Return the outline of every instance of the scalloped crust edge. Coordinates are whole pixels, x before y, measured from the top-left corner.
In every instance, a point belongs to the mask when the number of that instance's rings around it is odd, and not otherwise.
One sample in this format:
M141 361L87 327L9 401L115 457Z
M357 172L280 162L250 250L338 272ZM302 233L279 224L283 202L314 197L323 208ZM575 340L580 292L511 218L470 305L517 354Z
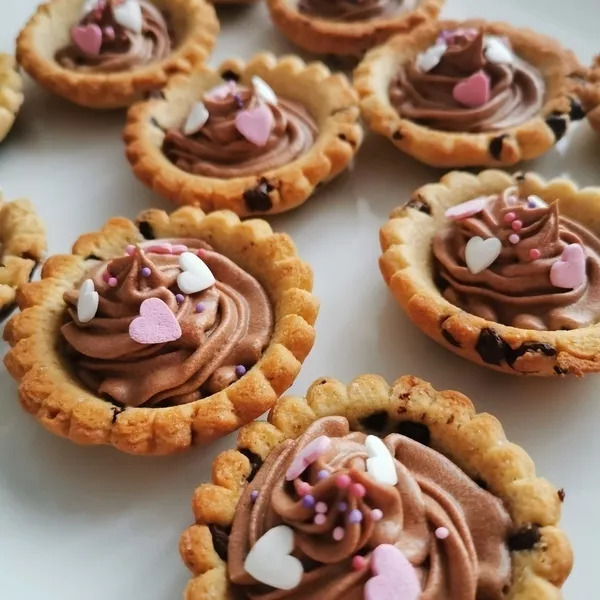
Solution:
M513 519L516 533L536 531L531 548L512 551L513 581L506 597L510 600L560 600L560 588L572 569L573 557L568 539L558 527L562 495L546 480L536 476L533 461L522 448L507 441L501 425L495 417L486 413L477 414L470 400L456 391L435 391L431 385L415 377L405 375L390 385L378 375L362 375L346 386L337 380L326 377L316 380L308 390L306 398L286 397L279 399L270 412L268 422L251 423L240 430L236 450L228 450L217 456L213 463L212 482L196 488L192 504L196 522L180 537L180 554L194 576L188 583L184 596L186 600L228 600L235 597L227 582L226 563L217 554L209 525L225 528L231 524L238 500L253 470L248 455L264 460L271 450L285 439L298 437L313 422L322 416L341 415L349 419L351 429L364 429L363 423L372 414L384 415L391 423L410 421L426 427L430 435L430 446L447 456L473 478L485 483L490 491L503 500Z
M437 19L445 0L422 0L415 9L401 13L394 17L372 19L353 22L342 22L314 17L300 13L297 9L295 3L290 0L268 0L267 4L272 20L293 43L307 51L322 54L355 56L360 57L368 50L383 43L394 34L404 34L425 23Z
M16 61L11 55L0 53L0 142L4 139L12 127L24 100L24 96L22 91L23 85L23 81L21 76L16 69Z
M110 109L126 107L164 85L173 74L189 72L196 65L204 62L212 50L219 32L219 25L214 8L204 0L152 0L158 5L166 4L171 12L184 14L188 29L184 40L166 59L149 64L134 70L115 73L84 73L63 68L54 60L43 55L37 47L38 32L54 20L60 20L61 7L71 4L76 0L51 0L39 6L17 38L17 60L32 78L52 92L82 106L95 109ZM55 43L52 43L51 56L56 52ZM46 41L51 36L41 36Z
M260 220L241 221L233 213L222 211L205 216L200 209L187 207L170 214L152 208L138 216L137 225L124 218L114 218L108 221L100 232L83 235L75 242L72 255L56 255L47 260L42 271L42 279L24 286L18 296L21 313L14 316L5 327L4 338L13 347L4 358L7 369L19 383L19 399L24 408L51 432L81 444L111 444L120 450L134 454L169 454L185 450L194 445L207 443L256 418L266 411L293 382L314 342L314 324L318 311L318 302L312 294L312 270L298 256L293 242L286 234L274 233L267 222ZM223 391L185 405L163 408L119 408L88 391L68 372L55 345L64 312L63 293L82 278L93 262L121 255L125 246L143 240L140 230L148 239L168 237L191 237L200 238L250 272L262 283L273 303L275 320L273 336L261 359L242 377Z
M535 158L545 153L563 137L572 121L582 118L581 109L572 75L582 70L573 52L564 48L553 39L528 29L517 29L506 23L487 22L479 20L470 20L465 22L445 21L425 25L404 36L395 36L384 45L370 51L354 71L354 85L361 99L361 113L370 128L389 139L396 147L426 164L443 168L513 165L521 161ZM388 86L403 59L407 60L433 43L440 30L459 26L480 28L488 33L508 37L516 51L540 70L553 92L542 109L542 115L529 120L517 127L501 131L473 134L440 131L423 126L401 117L389 101Z
M206 211L229 209L241 216L253 216L283 212L298 206L313 194L315 188L335 177L347 167L363 141L362 129L359 123L358 101L355 92L343 74L332 74L326 66L318 62L307 64L297 57L289 56L278 59L271 53L262 53L253 57L247 64L235 59L223 62L216 72L204 66L188 76L174 77L162 93L163 97L150 99L129 109L124 135L127 157L136 176L160 195L178 204L199 206ZM255 175L225 179L214 178L190 174L177 167L162 153L163 127L179 126L199 94L222 81L223 77L236 78L247 84L253 75L259 75L279 93L282 89L287 96L309 107L319 126L319 136L308 152L286 165Z
M456 171L446 174L439 183L429 184L415 191L407 205L394 210L380 232L381 249L380 268L384 279L396 299L419 328L444 347L480 365L511 374L545 376L571 374L582 376L585 372L600 372L600 324L571 331L542 331L526 330L495 323L470 314L451 304L443 298L433 280L431 249L433 235L446 220L444 213L447 207L481 195L497 193L516 184L524 195L535 194L549 202L559 199L562 213L587 225L600 236L600 188L578 188L568 179L545 180L533 173L511 175L499 170L486 170L477 175Z

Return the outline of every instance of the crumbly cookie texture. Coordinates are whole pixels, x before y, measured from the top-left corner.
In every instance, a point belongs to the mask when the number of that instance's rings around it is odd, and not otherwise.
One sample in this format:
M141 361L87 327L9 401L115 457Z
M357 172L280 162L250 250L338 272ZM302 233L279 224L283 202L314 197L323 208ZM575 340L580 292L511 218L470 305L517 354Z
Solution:
M444 299L434 280L434 268L431 246L434 235L447 220L445 214L446 208L477 197L498 193L515 184L524 196L537 195L549 203L559 198L561 213L586 226L596 234L600 234L600 188L578 188L567 179L544 180L534 173L511 175L499 170L488 170L475 175L464 172L452 172L444 176L439 183L427 185L417 190L407 204L394 210L379 234L383 253L380 259L380 268L384 279L396 299L419 328L446 348L478 364L510 374L545 376L572 374L581 376L587 372L600 372L600 324L568 331L538 331L515 328L486 320L468 313Z
M83 235L76 241L71 255L56 255L47 260L42 271L42 280L23 286L18 298L21 311L5 327L4 337L12 347L5 358L5 365L13 377L19 381L19 399L24 408L51 432L82 444L110 444L123 451L135 454L169 454L188 449L191 445L204 444L238 428L266 411L293 382L313 344L318 302L312 294L312 270L298 256L292 240L285 234L274 233L264 220L241 221L232 213L223 211L206 215L198 208L186 207L169 214L153 209L140 214L136 223L123 218L113 218L98 232ZM274 307L275 325L272 338L261 358L244 376L221 392L185 405L161 408L120 408L94 395L78 381L66 367L56 345L65 308L63 293L75 286L96 262L122 255L127 245L155 238L197 238L206 242L256 277L264 287Z
M590 68L583 70L576 79L577 90L582 99L583 105L590 123L594 129L600 132L600 54L594 58L593 63Z
M395 34L406 34L421 25L436 20L445 0L421 0L413 10L400 12L396 15L351 22L343 22L311 16L299 12L296 0L268 0L268 6L272 20L293 43L306 50L320 54L346 55L360 57L369 49L382 43Z
M205 61L213 47L219 30L219 25L213 6L202 0L152 0L157 7L168 12L173 25L177 46L165 60L154 62L137 69L114 73L90 73L71 70L60 66L54 58L57 51L66 43L70 29L80 18L81 0L51 0L40 5L19 35L17 42L17 60L30 76L52 92L80 105L96 109L109 109L126 107L165 85L169 77L177 73L188 72L196 65Z
M241 216L252 216L282 212L296 207L309 198L317 187L333 178L347 167L361 144L363 137L356 94L343 74L333 74L320 62L306 64L297 57L290 56L279 59L269 53L255 55L247 64L235 59L226 61L215 71L205 67L194 71L191 75L174 77L159 98L153 98L132 107L129 111L124 135L127 157L136 176L161 195L179 204L200 206L205 211L228 209ZM307 152L286 165L255 175L222 179L190 174L178 168L163 154L162 147L166 129L181 126L193 105L206 91L230 79L250 86L254 74L263 79L279 94L306 107L315 120L319 130L316 140Z
M354 85L361 99L361 109L364 119L374 131L390 139L395 146L426 164L438 167L490 166L511 165L540 156L547 151L564 136L571 122L583 117L580 103L571 76L582 70L574 54L552 39L528 29L517 29L505 23L497 23L475 20L464 22L445 21L425 25L407 35L394 37L386 44L370 51L354 72ZM476 133L462 133L434 130L401 117L391 103L388 92L389 85L401 65L415 58L419 53L432 46L441 30L460 28L477 28L488 34L507 37L516 53L539 70L546 83L546 99L540 115L504 132Z
M15 59L10 55L0 53L0 142L4 139L12 127L15 120L16 116L20 109L24 99L22 91L23 83L21 76L17 71Z
M6 203L0 190L0 242L2 246L2 253L0 261L0 320L5 319L16 306L16 299L18 290L29 281L36 266L42 258L46 248L46 236L44 226L30 201L26 199L21 199Z
M558 600L561 596L560 587L570 573L573 557L567 537L557 526L560 518L562 494L547 481L536 476L533 462L523 449L507 441L500 423L490 414L476 414L469 398L455 391L436 391L427 383L415 377L405 376L389 385L378 375L362 375L346 386L340 382L326 377L318 380L309 388L306 398L288 397L279 399L270 412L268 422L251 423L240 430L236 449L223 452L213 461L212 482L197 487L193 501L195 523L182 534L180 544L181 557L193 574L184 594L186 600L223 600L235 597L227 579L226 551L228 531L241 493L272 449L286 439L299 437L315 420L325 416L340 415L348 418L351 429L383 436L394 431L408 436L444 454L474 479L504 501L514 523L514 531L508 541L512 556L513 580L506 597L511 600Z

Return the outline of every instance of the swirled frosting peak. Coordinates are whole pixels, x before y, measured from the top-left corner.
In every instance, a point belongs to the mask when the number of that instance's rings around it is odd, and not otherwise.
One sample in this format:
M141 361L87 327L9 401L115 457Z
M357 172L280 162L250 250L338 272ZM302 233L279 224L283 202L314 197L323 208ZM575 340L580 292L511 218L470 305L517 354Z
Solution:
M429 48L414 60L403 65L391 83L389 89L390 100L398 112L403 117L438 130L465 132L492 132L517 126L538 114L542 108L545 92L545 84L538 71L513 53L508 40L468 28L442 32L434 46Z
M501 193L476 199L450 209L446 214L453 220L436 234L432 247L443 296L452 303L471 313L489 320L526 329L544 330L575 329L597 323L600 317L600 239L582 225L561 215L558 200L548 205L536 196L522 197L514 186Z
M130 247L124 256L96 264L86 276L80 289L66 292L64 296L68 307L68 317L62 328L64 351L76 375L94 392L119 405L132 406L161 406L187 403L223 389L235 381L258 361L272 334L273 311L264 289L253 277L227 258L197 239L155 241L136 248Z
M167 130L163 144L163 151L170 160L180 168L194 174L220 178L229 178L262 173L288 163L302 155L312 146L317 134L317 126L312 116L298 103L277 97L272 89L260 78L254 77L252 87L229 82L205 93L202 101L194 104L182 128Z
M401 589L423 590L417 599L446 600L501 600L512 575L509 552L505 541L512 523L501 502L478 486L454 464L438 452L396 433L387 436L381 445L388 454L386 459L365 434L351 431L344 417L328 417L315 422L298 440L287 440L273 450L245 491L237 506L228 546L228 576L242 597L257 600L373 600L380 585L406 585ZM274 582L258 561L264 557L275 570L284 553L300 561L301 569L292 561L289 565L290 577ZM376 577L378 554L385 554L398 562L389 574L389 584ZM381 480L387 468L370 463L371 459L389 461L395 473L395 485ZM405 581L395 580L400 572Z
M71 43L57 52L56 59L59 64L67 68L93 72L115 72L129 70L167 57L171 53L172 41L168 24L163 14L150 0L88 0L84 4L82 18L71 30Z

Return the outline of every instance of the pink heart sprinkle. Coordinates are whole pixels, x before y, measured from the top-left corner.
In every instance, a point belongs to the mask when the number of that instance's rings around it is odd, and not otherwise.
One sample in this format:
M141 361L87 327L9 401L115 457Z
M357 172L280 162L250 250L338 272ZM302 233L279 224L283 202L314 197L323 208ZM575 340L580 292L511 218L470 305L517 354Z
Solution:
M269 107L263 103L256 107L256 108L239 112L236 116L235 123L237 130L249 141L257 146L261 147L265 145L269 139L273 124L273 115Z
M582 285L586 280L586 259L583 247L579 244L570 244L564 249L560 259L553 263L550 272L550 280L553 286L565 289L574 289Z
M483 106L490 100L491 94L491 82L489 77L484 71L480 70L468 78L457 83L453 90L453 98L462 105L472 108Z
M381 544L373 551L371 559L371 569L375 576L368 580L364 589L364 600L417 600L420 596L422 591L420 582L415 569L402 552L394 546L389 544Z
M444 216L453 220L460 220L474 215L482 211L485 206L487 199L482 197L467 201L447 209Z
M71 33L72 40L80 50L89 55L98 55L100 51L102 43L102 30L97 24L89 24L84 26L76 26L72 28Z
M306 469L310 465L326 452L331 444L331 440L328 436L322 435L309 442L296 456L292 462L286 473L286 478L288 481L292 481L301 475Z
M154 244L149 246L144 250L149 253L162 254L169 254L178 255L183 253L189 251L189 249L186 245L180 244L172 244L165 242L166 243Z
M166 303L158 298L149 298L142 303L140 309L140 316L132 321L129 328L129 335L135 341L141 344L151 344L164 343L174 341L180 338L182 334L181 328L175 316Z

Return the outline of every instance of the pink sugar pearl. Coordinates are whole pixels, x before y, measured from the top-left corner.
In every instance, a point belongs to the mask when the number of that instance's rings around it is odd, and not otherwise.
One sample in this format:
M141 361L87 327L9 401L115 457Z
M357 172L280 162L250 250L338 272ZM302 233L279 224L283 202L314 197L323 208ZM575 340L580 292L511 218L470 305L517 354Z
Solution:
M371 511L371 519L374 521L380 521L383 517L383 512L379 509L375 509Z
M328 511L328 507L326 503L322 502L317 502L316 506L315 507L315 511L318 513L325 513Z
M108 282L109 286L114 287L118 286L118 282L117 278L113 277L108 278Z
M353 557L352 562L352 568L357 571L361 570L365 568L367 562L365 558L362 556L358 555Z
M341 527L336 527L333 531L332 536L335 541L340 541L344 538L345 534L345 530Z
M359 483L354 483L350 485L349 490L350 495L360 498L364 497L366 495L366 491L365 486Z
M296 485L296 490L300 496L304 496L308 494L310 492L311 488L310 484L306 482L301 482Z
M316 514L314 518L314 523L317 525L321 525L325 524L327 519L325 515L320 513L318 514Z
M340 489L344 489L348 488L351 484L352 483L351 478L347 475L340 475L335 478L335 480L336 486Z
M450 534L449 530L445 527L440 527L436 529L435 534L436 538L442 540L444 540L448 538Z
M520 231L523 225L523 224L521 220L514 220L511 225L513 230L516 231Z
M529 255L532 260L536 260L540 258L541 256L541 251L538 249L531 249L529 253Z
M520 240L520 236L514 233L510 235L508 239L511 244L517 244Z
M508 223L514 221L516 218L516 214L513 212L508 212L504 217L504 221Z

